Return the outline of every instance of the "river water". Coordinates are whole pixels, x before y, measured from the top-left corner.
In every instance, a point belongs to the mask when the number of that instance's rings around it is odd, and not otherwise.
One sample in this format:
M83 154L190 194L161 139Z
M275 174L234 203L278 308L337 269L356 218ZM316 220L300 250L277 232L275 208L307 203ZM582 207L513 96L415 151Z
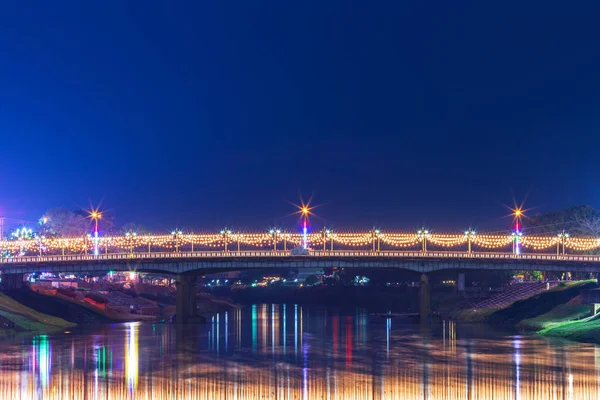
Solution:
M46 335L5 338L0 343L0 399L90 399L365 399L600 399L600 347L499 331L491 327L461 326L449 323L423 328L402 321L372 317L359 311L352 315L339 315L332 312L291 305L266 305L262 304L211 316L208 324L184 327L163 324L135 323L90 327L83 330Z

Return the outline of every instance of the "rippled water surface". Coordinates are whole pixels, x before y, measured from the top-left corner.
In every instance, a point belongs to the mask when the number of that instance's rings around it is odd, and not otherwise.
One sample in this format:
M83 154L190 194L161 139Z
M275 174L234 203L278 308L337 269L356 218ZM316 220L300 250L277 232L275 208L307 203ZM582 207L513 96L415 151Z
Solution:
M215 315L208 324L181 328L171 325L134 323L88 328L84 331L43 336L3 339L0 345L0 399L341 399L600 399L600 347L497 332L492 328L462 327L449 323L425 329L397 321L370 317L360 312L349 316L289 305L258 305Z

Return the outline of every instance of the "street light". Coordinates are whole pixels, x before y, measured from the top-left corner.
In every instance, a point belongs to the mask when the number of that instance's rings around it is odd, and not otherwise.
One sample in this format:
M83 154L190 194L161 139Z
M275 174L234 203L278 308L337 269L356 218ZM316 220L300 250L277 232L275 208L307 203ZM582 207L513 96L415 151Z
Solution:
M277 250L277 238L280 233L281 235L281 230L279 229L270 229L269 232L273 237L273 251L276 252Z
M329 229L323 228L323 251L326 251L326 247L327 241L329 238L331 241L331 250L333 250L333 242L332 231Z
M90 213L90 217L94 222L94 255L98 256L99 252L99 248L98 244L99 242L98 235L99 221L102 217L102 213L96 210L92 210Z
M43 241L45 238L45 236L41 236L37 235L35 238L37 242L39 251L39 254L40 258L42 256L43 246Z
M84 238L85 242L85 250L86 254L89 254L89 244L91 240L93 243L92 235L89 233L87 233Z
M422 252L427 252L427 239L430 235L430 233L427 229L423 228L422 228L417 231L418 236L422 243Z
M241 240L243 236L244 235L240 233L236 233L235 236L237 243L237 252L239 253L241 249L240 246Z
M171 232L172 237L173 235L175 246L176 252L179 252L180 240L180 236L181 236L183 232L180 230L177 229Z
M519 255L521 253L520 246L522 238L522 233L520 230L516 230L512 232L513 242L513 252L515 255Z
M471 254L472 252L471 248L473 239L476 235L476 231L470 228L466 231L465 232L465 237L467 238L468 248L468 254Z
M375 252L377 247L377 252L381 251L380 250L380 230L375 228L373 228L372 233L372 247L373 245L372 251Z
M137 238L137 233L131 230L130 230L125 233L125 235L128 239L130 250L130 254L134 253L133 252L133 249L136 236Z
M232 231L226 228L222 230L221 229L220 233L223 237L224 245L224 251L227 252L228 252L228 244L229 236L231 235ZM238 244L238 249L239 247L239 242Z
M565 247L566 242L570 236L568 232L567 234L564 230L558 234L557 247L557 257L560 253L560 245L562 242L562 255L564 256L566 252Z
M192 234L188 234L187 237L191 244L191 251L194 252L194 235Z
M327 239L330 239L330 251L333 251L333 232L331 230L327 229L326 228L325 235Z

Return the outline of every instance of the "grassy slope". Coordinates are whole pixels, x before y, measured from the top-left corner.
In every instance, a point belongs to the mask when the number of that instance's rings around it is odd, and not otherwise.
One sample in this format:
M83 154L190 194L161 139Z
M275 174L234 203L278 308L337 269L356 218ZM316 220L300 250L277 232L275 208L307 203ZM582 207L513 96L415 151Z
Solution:
M579 320L590 316L590 305L572 304L561 304L553 309L549 312L534 318L522 320L517 326L521 329L531 331L538 331L567 322Z
M538 332L539 334L547 336L560 337L576 341L596 343L600 343L600 314L595 316L582 319L578 321L571 321L553 324Z
M43 294L32 291L21 291L11 294L11 295L21 302L36 308L45 313L57 315L61 317L70 319L73 317L68 310L72 310L76 309L85 310L100 322L122 322L152 320L154 318L140 315L118 313L111 310L103 310L84 301L76 301L63 296ZM62 309L63 312L56 312L57 307Z
M466 309L458 310L452 313L452 319L463 322L485 322L492 314L498 310L494 308L482 308L480 309Z
M523 320L535 318L550 312L556 307L560 305L564 305L577 296L582 289L589 289L597 287L596 280L582 281L568 282L564 284L526 299L517 301L508 307L497 311L489 316L488 321L498 323L508 323L516 325Z
M18 329L28 331L43 330L53 330L69 328L76 325L65 320L40 313L17 302L0 292L0 315L13 323Z
M595 279L587 281L579 281L567 282L561 285L526 299L520 300L503 309L489 308L456 310L452 315L453 319L464 322L488 322L516 324L520 323L523 319L533 319L549 312L559 305L564 305L579 294L579 290L583 289L596 287Z

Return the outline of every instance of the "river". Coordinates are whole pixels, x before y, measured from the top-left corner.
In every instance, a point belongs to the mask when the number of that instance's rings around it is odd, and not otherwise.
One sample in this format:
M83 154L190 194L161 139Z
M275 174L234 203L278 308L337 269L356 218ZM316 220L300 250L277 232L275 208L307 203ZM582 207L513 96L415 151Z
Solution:
M398 320L371 317L363 311L343 316L330 311L290 305L269 305L262 304L213 315L207 324L183 327L165 324L133 323L89 327L79 330L46 335L3 338L0 345L0 400L12 399L107 399L370 399L600 399L600 347L532 336L519 336L515 332L498 330L488 326L463 326L445 323L423 328Z

